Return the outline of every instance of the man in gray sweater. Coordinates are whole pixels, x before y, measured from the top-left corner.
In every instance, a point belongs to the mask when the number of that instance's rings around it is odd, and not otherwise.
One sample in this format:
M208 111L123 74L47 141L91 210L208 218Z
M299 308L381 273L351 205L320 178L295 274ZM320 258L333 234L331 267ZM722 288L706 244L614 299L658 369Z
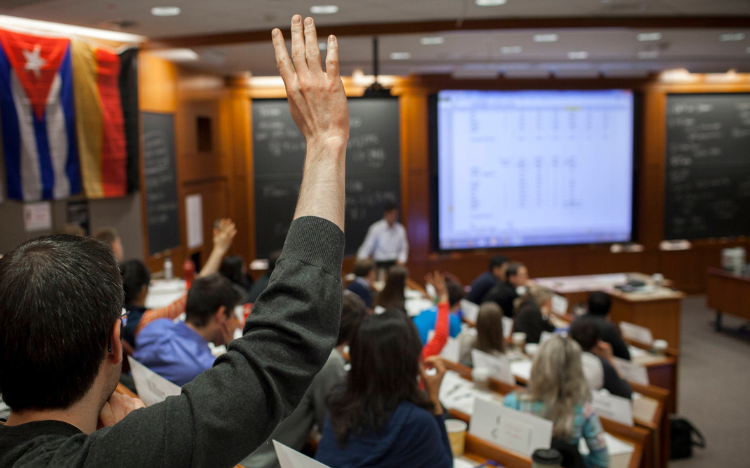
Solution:
M12 411L5 425L0 427L0 468L41 467L232 467L264 442L280 421L293 411L332 350L338 334L342 295L340 276L343 251L345 153L349 120L345 94L338 70L338 46L335 37L329 37L325 72L321 68L314 23L297 15L291 20L293 65L278 28L272 34L279 69L286 86L292 115L307 141L307 154L299 200L281 258L265 292L261 295L245 327L243 337L230 343L226 354L217 359L214 366L183 387L182 394L145 409L140 401L114 394L123 359L120 340L122 288L116 261L109 248L95 240L68 236L51 236L26 242L0 260L0 392Z

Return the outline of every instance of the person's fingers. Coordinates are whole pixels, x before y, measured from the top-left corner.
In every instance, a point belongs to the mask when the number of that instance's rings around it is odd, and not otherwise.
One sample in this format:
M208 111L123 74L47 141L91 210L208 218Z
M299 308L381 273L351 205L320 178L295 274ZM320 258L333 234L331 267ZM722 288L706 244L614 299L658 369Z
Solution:
M298 79L301 79L309 73L306 61L305 43L303 29L302 19L300 15L294 15L292 19L291 26L292 45L291 48L292 59L297 73Z
M146 407L142 400L141 400L138 398L134 398L133 401L134 405L134 409L139 409L144 408Z
M337 40L335 36L331 35L328 39L327 51L326 56L326 73L330 79L339 79L339 63L338 44Z
M100 426L106 427L114 425L116 421L111 406L109 402L106 402L100 412L99 418Z
M305 19L304 25L304 29L306 53L306 62L310 72L315 73L321 72L322 70L320 62L320 54L315 24L312 18L309 17Z
M294 76L295 72L288 54L283 36L280 30L277 28L272 31L272 40L278 69L283 80L288 87L294 80Z

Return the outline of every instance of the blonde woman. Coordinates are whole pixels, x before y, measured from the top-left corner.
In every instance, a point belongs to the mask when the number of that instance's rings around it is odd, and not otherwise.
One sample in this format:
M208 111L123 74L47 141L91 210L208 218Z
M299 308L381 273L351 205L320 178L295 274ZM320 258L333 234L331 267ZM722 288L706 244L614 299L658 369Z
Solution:
M590 393L588 384L584 376L581 361L581 348L575 341L556 336L542 343L534 358L528 390L522 393L515 392L507 395L504 402L505 406L542 417L553 422L553 438L576 448L583 437L589 449L589 454L583 457L586 467L605 468L609 466L609 458L600 421L590 404Z
M514 326L514 331L526 333L526 343L539 343L543 331L552 332L556 329L547 319L552 310L552 299L555 293L548 288L537 285L531 285L528 289L527 294L522 298L518 300L518 304L515 311Z

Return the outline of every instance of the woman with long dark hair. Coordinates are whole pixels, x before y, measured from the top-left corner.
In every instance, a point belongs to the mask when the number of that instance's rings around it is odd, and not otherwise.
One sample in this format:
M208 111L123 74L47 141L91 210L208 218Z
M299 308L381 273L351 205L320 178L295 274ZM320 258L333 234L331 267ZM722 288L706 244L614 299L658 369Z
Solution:
M389 268L384 288L375 298L374 307L378 306L387 309L397 309L406 312L405 305L405 295L406 281L409 275L408 268L397 265Z
M345 384L334 391L330 398L330 410L316 458L326 465L339 468L387 467L400 466L415 468L450 468L453 464L450 446L444 424L443 410L437 395L446 368L439 357L430 357L420 364L421 342L414 324L405 314L396 310L389 310L382 314L367 316L350 341L351 368ZM435 375L426 375L424 368L435 368ZM419 377L425 385L426 393L419 388Z

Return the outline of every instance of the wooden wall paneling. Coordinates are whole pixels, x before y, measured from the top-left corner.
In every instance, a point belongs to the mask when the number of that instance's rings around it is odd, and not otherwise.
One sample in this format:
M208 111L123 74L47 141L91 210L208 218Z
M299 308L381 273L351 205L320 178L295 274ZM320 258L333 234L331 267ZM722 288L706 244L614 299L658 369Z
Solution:
M636 218L637 224L637 240L648 249L656 249L663 238L664 200L665 183L664 179L666 167L665 161L666 115L666 97L664 93L650 90L644 93L643 97L642 118L640 124L641 140L639 172L637 178L636 196L638 197Z
M227 180L224 177L211 180L206 180L195 182L186 182L183 187L185 197L196 194L200 194L202 198L203 240L203 246L196 248L187 250L187 254L190 255L200 252L201 256L201 263L204 265L210 254L213 244L213 226L214 220L229 217L229 208L230 200L228 196L229 189ZM176 274L182 273L182 264L174 266Z

